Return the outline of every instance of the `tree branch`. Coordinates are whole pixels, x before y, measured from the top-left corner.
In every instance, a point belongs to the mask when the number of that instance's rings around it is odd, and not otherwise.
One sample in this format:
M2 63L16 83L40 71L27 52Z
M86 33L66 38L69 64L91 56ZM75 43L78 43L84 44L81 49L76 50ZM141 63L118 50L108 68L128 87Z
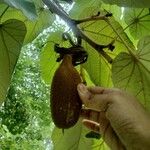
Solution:
M56 3L51 1L52 0L42 0L47 7L48 7L50 11L56 14L65 21L68 25L73 31L75 34L76 35L80 37L84 40L90 45L97 51L110 63L112 63L112 58L102 49L107 48L109 48L112 43L110 43L107 45L102 45L98 44L91 40L88 36L84 34L82 30L78 27L76 22L78 21L76 20L74 20L70 18L68 14L67 14L62 10L58 7Z
M76 22L76 24L80 24L86 22L98 20L106 20L107 18L105 15L103 16L99 16L93 17L93 16L79 20L74 21Z

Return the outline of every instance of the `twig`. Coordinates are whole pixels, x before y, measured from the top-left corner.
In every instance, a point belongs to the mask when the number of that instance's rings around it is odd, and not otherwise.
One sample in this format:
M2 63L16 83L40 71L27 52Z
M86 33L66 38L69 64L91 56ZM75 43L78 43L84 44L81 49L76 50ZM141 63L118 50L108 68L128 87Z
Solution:
M107 18L104 14L104 16L96 16L92 17L94 16L83 19L79 20L75 20L76 24L80 24L86 22L98 20L106 20Z
M50 0L42 0L44 3L49 9L51 11L56 14L64 20L77 36L82 38L84 40L90 45L97 51L110 63L112 63L113 60L112 59L103 49L104 48L109 48L111 43L110 43L107 45L102 45L98 44L91 40L88 36L84 34L82 30L78 27L76 23L77 21L78 20L74 20L70 18L68 14L67 14L62 10L57 7L56 3L55 3Z

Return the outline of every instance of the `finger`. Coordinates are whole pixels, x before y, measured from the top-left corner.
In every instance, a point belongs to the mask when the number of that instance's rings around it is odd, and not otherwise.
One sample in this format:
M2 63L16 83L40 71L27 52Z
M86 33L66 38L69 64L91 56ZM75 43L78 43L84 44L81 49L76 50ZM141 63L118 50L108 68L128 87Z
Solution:
M88 90L93 94L103 94L105 92L106 88L102 87L94 86L90 86L92 87L88 87Z
M80 116L84 119L86 119L91 120L95 122L99 122L100 114L99 112L93 110L87 109L81 109Z
M90 92L93 94L106 94L114 92L121 92L121 90L116 88L107 88L96 86L92 86L87 88L89 91Z
M108 109L109 99L107 94L98 94L92 95L91 93L91 97L90 95L89 99L85 99L84 102L85 106L89 108L90 109L100 112L102 111L106 111L107 107Z
M85 101L90 99L92 94L90 93L85 85L81 83L82 84L78 84L77 89L78 92L81 99L84 104L85 102Z
M107 88L96 86L90 86L92 87L88 87L88 90L93 94L107 94L112 92L116 90L113 88L109 89L111 88Z
M83 122L83 126L84 125L89 129L95 132L100 133L100 124L97 123L89 120L84 119L82 122Z
M99 112L88 109L82 109L81 112L81 116L83 120L84 120L84 119L93 121L99 123L101 125L102 133L103 131L107 125L108 123L109 125L109 121L106 117L105 112L101 111L103 112Z
M105 111L107 107L108 100L107 98L108 94L93 94L89 91L88 90L86 86L82 84L79 84L77 87L77 88L80 98L85 105L87 107L93 110L100 111Z

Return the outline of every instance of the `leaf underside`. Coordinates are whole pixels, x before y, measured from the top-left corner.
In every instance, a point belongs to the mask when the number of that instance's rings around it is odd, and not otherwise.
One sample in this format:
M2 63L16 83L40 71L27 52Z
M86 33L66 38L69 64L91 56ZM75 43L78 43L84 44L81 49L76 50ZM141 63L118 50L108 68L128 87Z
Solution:
M136 96L137 96L146 108L150 110L150 77L150 36L144 37L146 38L141 39L138 45L138 50L133 53L132 55L128 53L123 52L118 55L115 59L113 63L112 70L112 77L114 85L114 86L119 88L124 89L131 92Z
M26 32L26 28L23 22L19 21L20 20L10 19L12 20L8 20L2 24L0 24L0 61L1 59L0 68L0 102L4 101L7 91L8 88L10 83L11 77L13 73L15 66L19 56L22 45Z

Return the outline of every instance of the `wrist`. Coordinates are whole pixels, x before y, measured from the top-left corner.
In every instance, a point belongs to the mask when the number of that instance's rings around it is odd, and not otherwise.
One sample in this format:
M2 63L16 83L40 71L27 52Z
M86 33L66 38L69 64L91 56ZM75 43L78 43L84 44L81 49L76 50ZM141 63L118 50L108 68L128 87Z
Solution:
M148 119L149 120L144 122L140 122L142 123L138 125L140 126L137 125L136 134L135 133L132 141L131 140L129 147L128 145L129 149L127 150L150 150L150 120Z
M143 132L141 132L141 149L146 150L150 150L150 121L148 122L147 123L144 127L143 125Z

